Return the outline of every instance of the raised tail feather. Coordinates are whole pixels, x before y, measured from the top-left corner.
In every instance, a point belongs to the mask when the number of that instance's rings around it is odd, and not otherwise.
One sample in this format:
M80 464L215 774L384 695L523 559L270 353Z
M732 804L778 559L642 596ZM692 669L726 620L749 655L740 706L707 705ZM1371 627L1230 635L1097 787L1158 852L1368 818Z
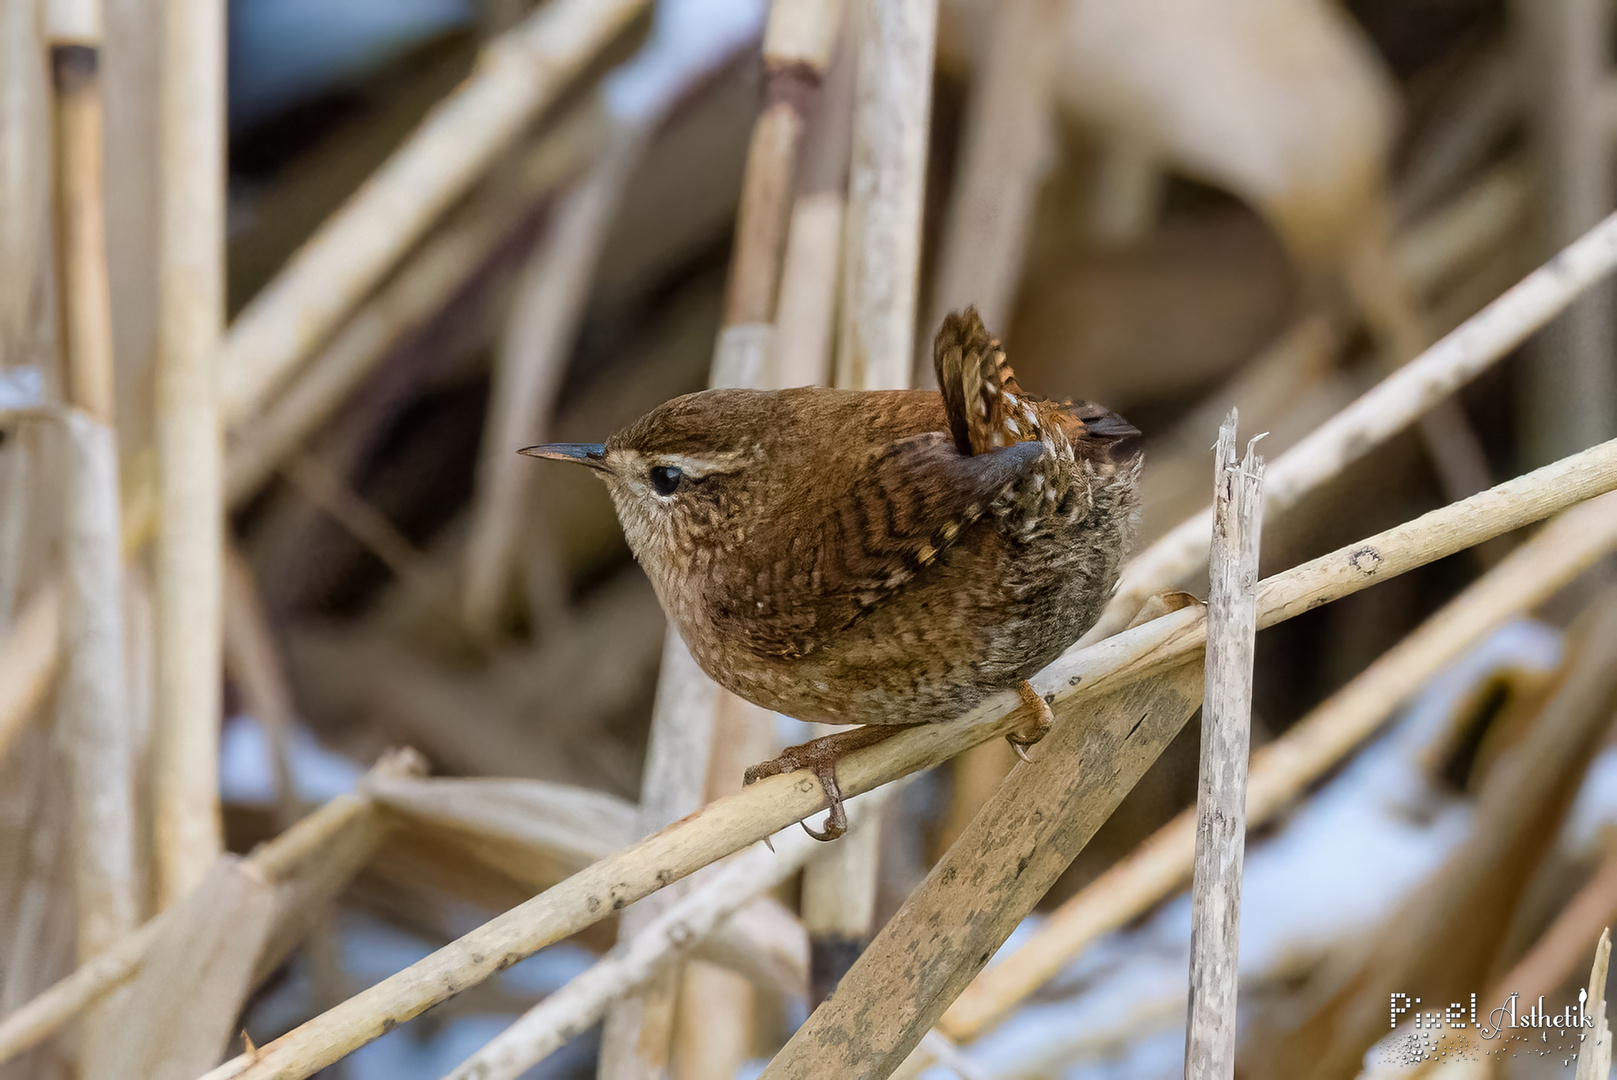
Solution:
M1043 437L1026 405L1046 399L1030 397L1019 386L1000 341L989 334L974 306L946 316L934 340L934 365L953 441L962 454L973 455ZM1091 448L1086 454L1119 463L1139 452L1140 431L1115 413L1091 402L1067 403L1060 408L1061 427L1076 449Z
M953 440L962 454L975 455L1038 436L1023 430L1015 410L1022 393L999 341L988 333L974 306L945 316L934 342L935 370Z

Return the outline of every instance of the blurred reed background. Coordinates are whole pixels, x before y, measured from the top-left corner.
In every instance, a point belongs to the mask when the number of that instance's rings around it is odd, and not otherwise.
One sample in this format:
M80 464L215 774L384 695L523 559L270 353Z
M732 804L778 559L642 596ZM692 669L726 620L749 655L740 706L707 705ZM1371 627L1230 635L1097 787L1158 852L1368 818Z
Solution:
M742 769L808 733L716 692L677 646L594 478L517 458L519 445L601 438L671 396L715 385L928 385L931 332L948 309L976 303L1027 387L1106 403L1147 433L1142 551L1210 502L1209 447L1231 405L1275 466L1292 447L1616 209L1617 71L1609 0L773 0L211 0L0 0L0 1078L185 1078L209 1075L644 1077L756 1077L851 958L962 834L1014 763L1002 740L987 740L896 790L835 847L730 863L726 887L670 888L461 993L336 1062L286 1057L251 1073L261 1047L506 910L740 786ZM1610 569L1617 517L1609 497L1439 559L1258 634L1241 1002L1242 1077L1571 1077L1564 1052L1396 1066L1408 1040L1382 1046L1389 994L1575 999L1617 905L1617 636ZM1149 1079L1181 1075L1198 725L1186 725L898 1075ZM1617 334L1610 282L1599 282L1520 349L1528 325L1384 433L1365 415L1331 466L1271 497L1260 565L1270 575L1617 436ZM489 1072L456 1066L542 1001ZM1140 584L1205 594L1207 576L1170 571ZM633 932L643 946L567 986Z

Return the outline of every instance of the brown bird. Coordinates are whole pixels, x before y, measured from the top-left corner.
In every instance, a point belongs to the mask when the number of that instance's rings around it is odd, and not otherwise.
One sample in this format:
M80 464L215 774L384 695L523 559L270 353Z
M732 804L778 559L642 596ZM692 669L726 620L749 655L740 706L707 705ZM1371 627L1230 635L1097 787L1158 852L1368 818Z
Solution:
M808 722L878 725L813 741L748 771L747 781L803 767L816 771L832 811L823 840L846 827L834 772L837 757L906 726L955 719L994 693L1015 687L1036 719L1009 738L1019 751L1044 736L1051 712L1027 682L1096 622L1136 531L1139 431L1100 405L1053 402L1024 392L973 308L947 316L935 339L934 359L940 392L716 389L690 394L664 404L601 444L555 444L525 448L522 453L583 463L605 479L630 546L699 666L721 686L758 705Z

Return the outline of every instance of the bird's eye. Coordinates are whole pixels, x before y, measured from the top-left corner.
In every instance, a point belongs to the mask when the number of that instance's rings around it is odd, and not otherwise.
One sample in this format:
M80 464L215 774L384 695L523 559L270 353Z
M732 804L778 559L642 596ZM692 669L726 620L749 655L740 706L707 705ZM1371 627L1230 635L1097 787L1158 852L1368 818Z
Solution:
M679 486L683 477L682 471L678 467L668 466L655 466L650 469L649 475L652 487L659 496L671 496Z

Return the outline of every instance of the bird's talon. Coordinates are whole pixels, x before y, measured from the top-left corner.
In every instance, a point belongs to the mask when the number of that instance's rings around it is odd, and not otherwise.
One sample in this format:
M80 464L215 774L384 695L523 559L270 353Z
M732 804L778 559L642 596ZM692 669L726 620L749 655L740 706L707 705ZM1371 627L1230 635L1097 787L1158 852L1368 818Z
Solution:
M1033 710L1034 720L1021 730L1011 732L1004 736L1022 762L1032 764L1033 760L1025 749L1042 740L1054 725L1054 716L1051 707L1033 688L1027 681L1023 680L1017 689L1025 708Z

